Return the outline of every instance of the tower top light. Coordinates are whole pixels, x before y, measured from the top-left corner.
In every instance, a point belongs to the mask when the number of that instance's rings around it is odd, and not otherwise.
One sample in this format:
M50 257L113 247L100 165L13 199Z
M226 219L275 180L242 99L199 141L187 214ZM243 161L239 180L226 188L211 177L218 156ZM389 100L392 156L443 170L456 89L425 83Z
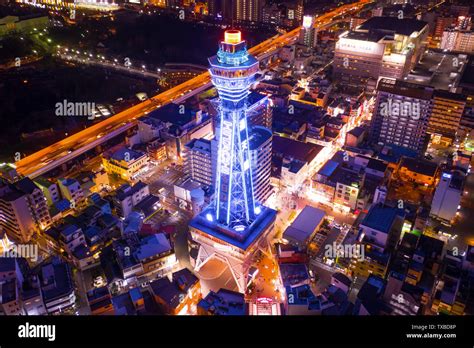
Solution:
M237 44L241 42L242 40L242 36L240 31L238 30L226 30L224 36L224 42L230 44Z

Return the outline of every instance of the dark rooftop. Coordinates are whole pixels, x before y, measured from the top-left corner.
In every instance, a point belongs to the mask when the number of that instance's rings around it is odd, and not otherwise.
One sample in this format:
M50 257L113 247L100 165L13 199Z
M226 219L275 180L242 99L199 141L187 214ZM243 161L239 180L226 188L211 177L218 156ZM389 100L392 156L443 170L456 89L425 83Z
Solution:
M383 78L381 78L377 86L377 90L385 92L392 94L404 96L419 99L427 100L431 100L434 90L433 88L400 80L395 80Z
M319 145L310 143L306 143L288 138L277 136L273 136L272 151L273 153L293 158L308 163L312 161L316 156L324 147Z
M391 31L398 34L403 35L409 36L415 32L420 32L424 27L428 25L426 22L410 18L404 18L400 19L396 17L387 17L383 16L379 17L377 16L369 19L363 23L358 27L358 30L372 30Z
M362 225L373 229L381 232L388 233L394 221L397 216L403 216L403 210L382 205L379 204L372 207L367 214L361 224Z
M221 289L216 292L210 291L207 296L198 303L198 307L200 307L207 311L212 313L215 315L246 315L246 310L244 294L225 289Z
M180 303L180 295L185 294L179 288L166 277L154 281L150 283L150 286L153 294L161 299L171 308L177 308Z
M425 160L412 158L404 157L401 162L400 164L400 168L404 167L413 172L421 174L432 177L436 174L438 167L436 163Z

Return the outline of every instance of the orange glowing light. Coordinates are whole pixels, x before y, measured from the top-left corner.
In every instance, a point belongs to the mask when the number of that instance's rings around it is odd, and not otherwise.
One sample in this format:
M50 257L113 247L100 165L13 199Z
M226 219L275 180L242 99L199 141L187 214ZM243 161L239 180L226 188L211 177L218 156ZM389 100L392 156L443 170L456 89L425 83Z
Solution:
M228 30L226 31L225 32L225 36L224 41L225 43L234 44L240 43L242 41L241 36L241 32L237 30Z

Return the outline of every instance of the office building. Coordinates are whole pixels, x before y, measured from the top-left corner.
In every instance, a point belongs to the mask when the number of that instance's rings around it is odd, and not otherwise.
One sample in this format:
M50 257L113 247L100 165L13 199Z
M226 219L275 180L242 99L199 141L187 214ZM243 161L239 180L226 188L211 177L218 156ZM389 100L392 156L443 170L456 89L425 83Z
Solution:
M247 52L246 43L242 38L240 31L228 30L220 44L218 54L210 58L210 75L220 97L220 116L218 144L218 156L216 178L216 193L214 202L190 222L190 245L191 263L197 273L211 259L220 260L231 272L240 292L244 293L251 278L249 271L251 259L257 250L268 245L268 240L273 229L276 212L257 203L254 198L247 114L247 98L251 84L255 83L255 76L259 69L259 62Z
M214 185L215 181L215 164L212 159L218 155L213 156L213 151L218 150L212 146L211 140L203 139L194 139L186 144L183 157L184 159L186 173L195 181L201 184L209 187Z
M372 141L381 145L395 145L403 147L420 154L424 152L428 143L427 129L432 107L433 88L418 85L398 80L385 79L381 79L378 84L377 89L377 94L373 117L371 123L370 136Z
M350 83L359 84L360 82L377 81L379 77L385 77L398 79L404 77L416 63L423 50L423 44L428 34L428 26L426 22L407 18L401 19L390 17L372 17L353 30L341 34L336 44L334 62L334 76L338 79Z

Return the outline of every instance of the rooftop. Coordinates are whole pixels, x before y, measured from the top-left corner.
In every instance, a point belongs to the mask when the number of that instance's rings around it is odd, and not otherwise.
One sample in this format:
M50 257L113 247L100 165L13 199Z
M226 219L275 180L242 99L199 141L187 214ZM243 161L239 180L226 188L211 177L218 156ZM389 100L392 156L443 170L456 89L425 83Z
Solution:
M193 139L184 146L188 149L206 154L209 154L211 151L211 141L203 138L196 138L198 139Z
M119 200L123 200L148 186L148 185L142 182L143 181L138 181L135 185L131 186L129 184L125 184L119 187L116 192L116 196Z
M291 263L283 263L279 264L279 268L284 287L292 287L300 285L309 281L309 275L307 267L305 264L299 263L289 264Z
M368 161L367 168L370 169L377 171L384 172L386 171L388 165L382 161L377 159L372 158Z
M349 287L352 283L351 279L346 275L340 272L337 272L333 274L332 277L345 285Z
M154 296L161 298L170 308L177 308L180 303L181 295L186 294L181 290L172 282L166 277L154 281L150 283L150 287Z
M414 33L422 31L428 24L426 22L410 18L403 18L401 19L396 17L376 16L369 19L361 24L357 29L362 31L366 30L369 31L373 30L390 31L402 35L409 36Z
M122 161L129 162L135 161L145 155L145 153L138 151L136 151L127 147L121 147L121 148L112 153L109 158L114 160L118 162Z
M288 138L284 137L277 136L273 136L272 150L273 154L275 154L286 157L290 157L297 160L308 163L312 161L323 148L324 147L319 145L310 143L306 143Z
M363 127L357 126L359 127L354 127L353 129L348 132L348 134L355 135L353 136L360 137L365 132L365 128Z
M436 163L425 160L406 157L404 157L400 164L400 168L407 168L409 171L425 175L431 177L435 177L438 167Z
M468 60L466 55L452 53L433 50L429 50L424 53L416 65L410 72L407 77L407 81L416 83L422 85L430 86L436 89L435 95L441 96L443 92L451 94L453 93L446 92L451 90L453 86L457 86L464 76L466 76L467 64ZM454 94L449 98L463 99L462 95Z
M378 204L372 207L367 214L361 224L362 225L380 232L389 233L390 230L397 216L403 216L404 214L403 210Z
M332 160L328 160L321 168L318 172L318 174L326 177L330 177L338 167L340 163L336 161Z
M296 241L300 243L306 243L321 223L326 215L325 211L311 206L306 206L300 213L290 226L286 229L283 235L283 238Z
M418 99L427 100L431 100L431 99L435 90L431 87L425 86L401 80L397 80L382 78L379 82L377 86L377 91L379 91L402 96Z
M173 273L172 275L172 279L173 281L181 290L186 292L192 287L199 282L199 280L188 268L184 268L181 270Z
M69 265L65 263L56 260L51 263L44 265L41 269L41 280L43 296L45 302L53 301L61 298L68 295L74 291L74 287L70 271Z
M166 123L170 123L176 126L182 127L194 120L198 111L199 110L188 107L184 108L184 112L180 109L180 105L170 103L149 113L146 118L156 119Z
M9 257L1 257L0 260L0 272L4 273L2 272L8 273L16 270L16 263L15 258Z
M254 126L250 128L249 135L249 144L250 150L252 150L256 149L264 143L269 140L272 139L272 131L264 127L260 126Z
M172 250L172 248L165 234L159 233L144 238L140 241L140 245L137 249L134 254L139 261L142 261L150 257L157 256L161 254L166 253Z
M198 307L203 309L216 315L245 315L246 313L245 299L244 294L224 289L220 289L216 292L210 291L207 296L198 303Z

